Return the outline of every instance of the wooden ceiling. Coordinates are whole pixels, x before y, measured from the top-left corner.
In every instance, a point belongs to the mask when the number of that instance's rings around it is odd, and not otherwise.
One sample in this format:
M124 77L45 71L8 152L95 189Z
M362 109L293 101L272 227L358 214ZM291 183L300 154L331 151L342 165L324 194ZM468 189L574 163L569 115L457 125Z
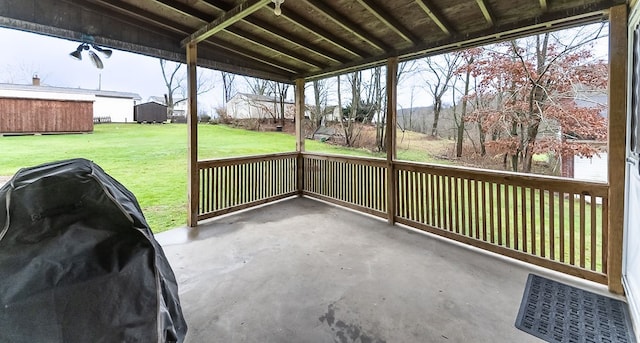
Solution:
M185 61L185 43L198 42L198 63L202 66L235 73L292 83L297 78L315 79L382 64L390 57L399 56L401 60L415 58L578 24L606 20L609 8L627 1L620 0L284 0L281 16L274 15L274 5L271 0L0 0L0 25L78 41L93 39L100 45L177 61Z

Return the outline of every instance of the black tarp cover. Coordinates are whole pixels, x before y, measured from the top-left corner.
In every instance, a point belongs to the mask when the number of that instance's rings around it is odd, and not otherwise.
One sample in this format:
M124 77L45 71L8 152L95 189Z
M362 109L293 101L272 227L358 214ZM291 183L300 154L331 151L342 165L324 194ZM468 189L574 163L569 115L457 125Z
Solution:
M0 342L58 343L83 342L183 342L187 328L180 306L175 276L161 248L154 237L133 194L94 163L84 159L73 159L20 170L0 191Z

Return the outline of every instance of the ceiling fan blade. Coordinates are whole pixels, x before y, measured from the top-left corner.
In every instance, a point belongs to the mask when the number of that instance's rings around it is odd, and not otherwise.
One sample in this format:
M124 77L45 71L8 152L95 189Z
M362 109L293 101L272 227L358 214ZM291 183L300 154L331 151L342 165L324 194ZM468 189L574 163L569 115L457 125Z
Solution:
M89 55L94 65L99 69L103 69L104 66L101 60L96 54L96 53L90 50L89 51Z

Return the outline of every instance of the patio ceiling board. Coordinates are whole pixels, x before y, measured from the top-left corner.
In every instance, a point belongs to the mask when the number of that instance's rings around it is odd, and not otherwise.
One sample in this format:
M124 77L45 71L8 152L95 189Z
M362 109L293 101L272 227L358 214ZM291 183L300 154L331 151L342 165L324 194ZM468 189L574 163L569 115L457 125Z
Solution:
M385 24L388 28L392 30L398 35L405 40L410 43L417 44L420 39L407 29L404 25L391 15L392 11L390 11L376 4L371 0L357 0L363 6L373 15L381 22Z
M447 35L452 35L453 31L452 27L440 12L440 10L435 7L431 1L427 0L416 0L416 2L420 8L433 22L435 24Z
M401 0L391 2L380 0L288 0L282 3L282 16L274 16L272 3L248 10L254 3L266 4L264 0L5 0L0 7L0 25L79 41L83 35L92 35L98 44L152 56L184 62L186 53L182 44L192 38L201 39L198 49L198 61L200 65L240 74L293 83L296 78L316 79L384 64L387 58L396 57L405 60L513 38L528 34L606 19L609 7L628 2L624 0ZM220 32L207 38L209 28ZM193 36L200 31L205 36ZM221 23L217 28L211 23ZM235 8L238 13L229 13Z
M494 21L495 21L491 10L487 2L483 0L476 0L477 3L485 18L490 25L493 25Z
M216 38L204 41L199 50L199 64L206 67L227 70L237 70L238 73L243 73L243 70L236 69L235 60L242 57L254 59L254 62L248 61L248 66L264 76L271 75L281 75L277 78L284 81L286 78L283 72L291 72L291 68L283 67L270 59L266 59L263 57L257 57L250 50L241 48L229 43L220 40ZM119 18L123 15L127 17L120 19L142 28L148 28L149 24L160 27L163 27L178 34L173 36L175 41L179 41L182 37L190 32L190 27L164 18L125 2L117 0L96 0L94 10L111 16L115 18ZM78 0L69 0L85 5L86 1ZM104 7L99 6L106 6L114 10L105 12ZM184 59L180 59L179 62L184 62ZM140 20L131 19L135 17ZM180 56L184 56L183 52ZM173 59L169 57L166 59ZM213 63L210 61L217 61Z
M288 50L296 50L301 52L300 48L310 53L315 57L304 56L305 59L313 59L313 65L344 62L343 58L324 49L311 46L308 41L298 36L292 34L292 30L283 30L261 18L257 14L250 17L246 17L242 20L238 21L234 27L243 28L234 30L232 27L225 29L241 36L245 39L252 40L245 35L252 35L255 37L262 35L266 37L264 41L268 41L274 45L289 44ZM172 0L155 0L163 3L172 4L180 4L175 7L206 22L212 21L215 17L200 11L196 11L183 3ZM233 5L215 4L211 1L203 1L200 5L207 8L212 9L221 14L233 8ZM268 10L269 17L273 17L271 10ZM241 32L252 32L244 34ZM288 48L279 48L281 50ZM323 59L323 61L318 60Z

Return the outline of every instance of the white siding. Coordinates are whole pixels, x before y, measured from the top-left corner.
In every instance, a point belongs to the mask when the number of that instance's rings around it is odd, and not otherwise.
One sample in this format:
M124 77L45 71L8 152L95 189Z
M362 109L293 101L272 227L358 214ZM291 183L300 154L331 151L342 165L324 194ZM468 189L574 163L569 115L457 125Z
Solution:
M270 101L254 100L242 95L236 95L227 102L226 110L228 115L235 119L268 119L272 118L272 113L277 113L277 118L280 118L280 104ZM295 111L295 104L287 102L285 104L285 119L293 119Z
M110 117L112 122L129 123L133 122L133 118L135 101L130 98L103 97L98 95L94 103L94 117Z
M594 155L592 158L587 158L576 156L574 158L574 178L577 179L602 182L607 182L608 176L608 171L607 166L608 156L605 152L599 154L599 156Z

